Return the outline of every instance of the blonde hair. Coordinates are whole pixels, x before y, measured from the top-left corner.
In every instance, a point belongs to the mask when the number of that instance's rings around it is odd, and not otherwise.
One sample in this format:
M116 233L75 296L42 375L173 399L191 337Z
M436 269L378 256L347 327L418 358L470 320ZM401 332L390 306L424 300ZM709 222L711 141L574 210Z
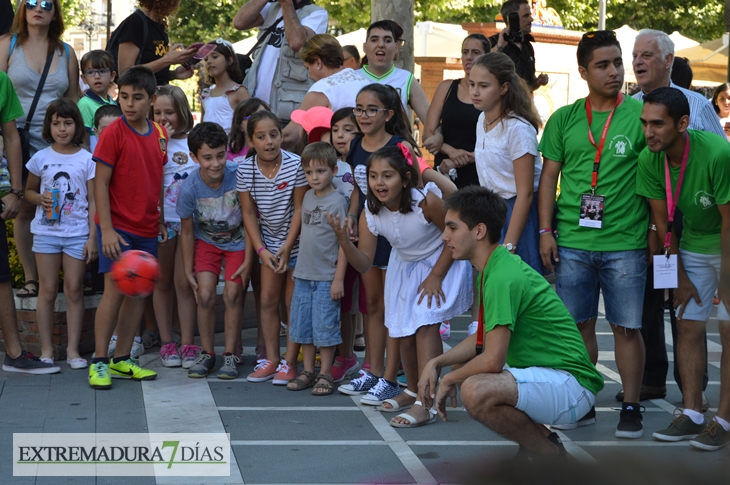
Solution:
M174 109L176 113L181 126L178 126L177 134L183 134L187 135L194 126L194 121L192 112L191 112L187 98L183 90L175 85L164 85L157 89L157 97L166 96L170 98Z
M319 58L325 66L329 68L338 68L343 66L344 60L344 55L342 47L334 36L327 34L316 34L307 40L299 51L298 54L305 63L312 64Z

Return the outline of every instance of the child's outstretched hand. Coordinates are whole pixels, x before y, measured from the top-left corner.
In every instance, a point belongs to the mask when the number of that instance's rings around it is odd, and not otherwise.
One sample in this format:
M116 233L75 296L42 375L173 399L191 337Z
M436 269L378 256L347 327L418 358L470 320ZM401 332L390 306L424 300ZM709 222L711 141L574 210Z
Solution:
M427 307L431 309L432 299L435 299L436 306L440 308L441 301L445 301L445 296L442 287L442 278L431 274L420 284L418 290L420 296L417 303L419 306L425 297L428 296Z
M345 221L345 227L347 231L352 242L358 242L358 230L359 230L358 226L357 221L354 217L348 216Z
M198 297L197 293L198 289L198 285L195 273L187 273L186 277L193 290L194 296L195 296L196 304L198 303Z
M121 245L128 246L130 245L124 240L122 236L113 229L110 229L106 231L102 231L102 252L107 259L116 260L122 255Z
M343 225L339 215L334 214L326 212L324 214L327 220L327 221L334 231L335 234L340 241L344 241L349 240L349 233L347 225Z
M97 242L94 237L94 239L89 238L84 246L83 253L83 257L87 264L97 259L98 257L98 247Z

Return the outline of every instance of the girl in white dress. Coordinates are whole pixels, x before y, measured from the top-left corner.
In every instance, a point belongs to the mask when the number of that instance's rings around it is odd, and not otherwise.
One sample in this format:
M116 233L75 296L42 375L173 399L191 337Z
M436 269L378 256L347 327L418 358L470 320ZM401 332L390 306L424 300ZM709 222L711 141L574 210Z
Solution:
M375 252L378 235L383 235L393 247L388 264L384 291L385 323L391 337L400 339L400 349L409 391L416 394L418 377L426 362L442 352L439 324L469 309L472 301L471 268L467 261L454 261L441 240L445 214L440 189L433 183L427 183L423 189L416 188L418 169L413 163L410 151L399 142L398 146L384 147L374 153L367 161L368 188L365 215L359 222L359 245L355 247L338 219L328 215L329 223L334 227L349 263L362 273L371 267ZM402 409L412 404L411 412L398 415L390 421L396 427L415 427L435 421L435 412L426 409L409 394L404 393L394 399L393 409Z

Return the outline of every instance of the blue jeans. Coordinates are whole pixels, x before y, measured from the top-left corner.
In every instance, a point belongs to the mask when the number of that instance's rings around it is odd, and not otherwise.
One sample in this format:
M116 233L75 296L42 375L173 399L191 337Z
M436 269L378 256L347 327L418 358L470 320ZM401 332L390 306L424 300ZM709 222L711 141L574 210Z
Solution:
M140 236L115 228L115 230L125 241L128 245L127 246L120 244L121 251L123 252L134 249L146 252L157 258L158 254L158 242L157 237L149 238ZM96 225L99 256L99 273L105 273L110 271L113 261L108 258L103 254L102 245L102 234L99 225Z
M630 329L640 329L642 325L643 300L647 269L645 249L610 252L595 252L559 247L558 251L559 261L556 265L556 291L576 322L584 322L598 316L599 290L603 293L607 321L613 324Z
M296 278L292 297L289 336L292 342L302 344L313 344L320 347L332 347L340 344L342 340L339 326L340 318L340 302L331 298L330 292L332 281L314 281Z

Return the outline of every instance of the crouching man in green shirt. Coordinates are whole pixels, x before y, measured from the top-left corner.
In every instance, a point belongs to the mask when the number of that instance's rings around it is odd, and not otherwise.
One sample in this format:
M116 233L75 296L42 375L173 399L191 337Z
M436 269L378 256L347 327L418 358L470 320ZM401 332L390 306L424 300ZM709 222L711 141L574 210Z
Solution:
M506 206L502 198L486 188L473 186L459 190L446 200L447 216L442 238L456 260L468 260L479 270L478 283L480 299L479 330L451 350L427 363L419 384L419 399L429 407L434 404L440 416L446 421L446 400L451 397L451 405L456 406L456 385L461 384L462 402L470 415L494 431L519 444L522 452L548 456L566 453L560 439L544 425L573 423L587 413L594 404L596 395L603 387L603 379L591 362L583 340L573 318L546 280L520 259L498 243L506 217ZM438 384L441 368L457 365L458 369L446 374Z
M655 439L673 442L690 439L690 446L712 452L730 443L730 374L727 369L730 337L730 147L723 137L708 132L689 130L690 107L683 93L672 87L661 87L645 96L641 119L648 147L640 154L636 193L649 199L660 242L670 255L677 255L676 273L678 286L674 293L678 331L676 356L683 385L684 410L672 422L668 428L652 433ZM717 313L723 351L719 408L715 418L708 423L700 411L705 354L704 331L713 306L712 301L716 290L721 301ZM684 214L684 228L679 246L669 223L676 208Z

